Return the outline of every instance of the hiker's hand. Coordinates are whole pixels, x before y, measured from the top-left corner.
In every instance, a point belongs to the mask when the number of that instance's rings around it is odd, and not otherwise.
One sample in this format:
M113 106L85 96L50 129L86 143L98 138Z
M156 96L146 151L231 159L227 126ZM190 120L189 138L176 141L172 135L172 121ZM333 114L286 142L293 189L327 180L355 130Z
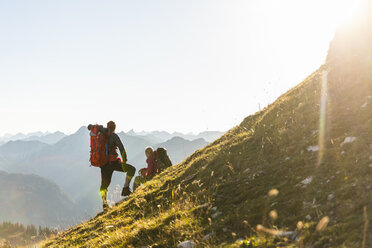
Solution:
M122 161L122 165L124 165L128 162L125 160L124 160Z
M146 178L149 177L149 174L147 169L144 174L145 179Z
M139 170L138 174L143 178L145 178L146 168L143 168Z

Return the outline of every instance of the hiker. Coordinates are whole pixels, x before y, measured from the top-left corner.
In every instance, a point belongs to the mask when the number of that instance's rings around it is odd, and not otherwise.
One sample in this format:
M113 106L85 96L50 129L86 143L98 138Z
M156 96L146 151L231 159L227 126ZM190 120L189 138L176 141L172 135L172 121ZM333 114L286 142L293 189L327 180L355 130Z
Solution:
M142 184L151 179L158 173L158 170L156 158L156 151L151 147L147 147L145 150L147 168L142 168L139 172L139 176L138 176L134 179L133 190L134 191Z
M160 147L155 150L151 147L147 147L145 150L147 168L142 168L139 172L139 176L136 177L134 181L133 187L133 191L135 191L139 186L147 181L151 180L155 175L163 171L169 167L173 165L168 155L168 153L166 149L162 147Z
M115 132L116 126L115 122L109 121L107 124L107 128L103 128L102 126L93 125L89 125L88 128L90 130L94 128L98 127L98 134L102 134L102 144L98 144L104 147L101 149L101 153L105 154L101 156L100 163L96 165L91 161L92 165L96 166L100 167L101 171L101 183L100 192L103 202L103 208L105 211L108 207L107 200L107 189L110 184L113 172L114 171L124 172L127 173L124 186L121 195L126 196L130 195L131 193L129 186L132 179L136 171L135 167L127 163L127 155L124 147L119 137ZM119 148L122 160L118 157L117 148ZM93 134L91 130L91 136L97 134ZM92 160L92 153L91 155L91 160ZM100 151L99 150L98 148L98 154Z

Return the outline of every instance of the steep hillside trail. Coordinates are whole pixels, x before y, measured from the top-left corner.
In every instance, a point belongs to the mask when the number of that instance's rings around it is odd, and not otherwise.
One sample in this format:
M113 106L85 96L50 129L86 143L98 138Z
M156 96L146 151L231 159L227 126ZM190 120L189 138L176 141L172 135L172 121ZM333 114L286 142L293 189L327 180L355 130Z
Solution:
M265 109L247 118L239 125L211 144L198 151L181 163L170 168L144 185L125 202L100 216L68 230L45 243L44 247L175 247L185 240L190 246L205 247L275 247L279 246L294 247L372 247L372 234L368 221L372 215L371 197L372 177L372 17L372 8L365 8L367 14L348 27L338 32L331 44L326 63L301 83L280 97Z

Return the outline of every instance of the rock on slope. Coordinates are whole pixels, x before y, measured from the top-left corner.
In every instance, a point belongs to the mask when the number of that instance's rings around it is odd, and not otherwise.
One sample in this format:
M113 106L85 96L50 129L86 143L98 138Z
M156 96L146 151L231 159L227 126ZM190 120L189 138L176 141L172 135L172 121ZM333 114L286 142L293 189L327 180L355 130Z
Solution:
M265 109L249 117L218 140L195 153L182 163L171 168L142 187L125 202L107 213L73 228L45 243L46 247L66 247L70 246L93 247L175 247L182 241L191 240L201 247L220 247L244 245L251 247L265 245L272 247L279 245L296 247L301 244L316 247L361 247L364 238L368 247L372 247L372 230L364 229L365 219L372 216L371 198L372 174L372 32L371 18L362 18L346 31L340 30L332 43L326 64ZM365 13L372 14L371 8ZM287 239L281 238L287 234Z

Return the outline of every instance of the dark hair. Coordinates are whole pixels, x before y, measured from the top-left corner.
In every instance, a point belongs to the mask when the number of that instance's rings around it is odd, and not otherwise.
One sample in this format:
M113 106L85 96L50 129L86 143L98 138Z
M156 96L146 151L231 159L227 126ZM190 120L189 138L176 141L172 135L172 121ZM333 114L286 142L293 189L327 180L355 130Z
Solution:
M109 121L107 124L107 128L108 128L110 132L114 132L116 128L116 125L114 121Z

